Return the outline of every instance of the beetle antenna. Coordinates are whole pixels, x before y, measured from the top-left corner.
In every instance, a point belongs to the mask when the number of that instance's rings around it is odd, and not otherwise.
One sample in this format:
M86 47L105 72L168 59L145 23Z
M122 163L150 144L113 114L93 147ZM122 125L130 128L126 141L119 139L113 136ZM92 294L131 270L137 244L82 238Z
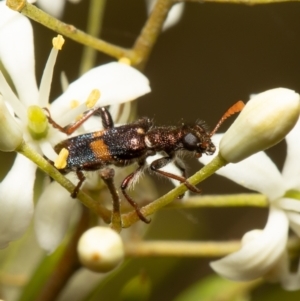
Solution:
M234 114L239 112L243 109L245 105L243 101L239 100L241 101L239 101L229 108L221 118L215 127L210 133L209 135L210 137L214 135L224 121L229 117Z

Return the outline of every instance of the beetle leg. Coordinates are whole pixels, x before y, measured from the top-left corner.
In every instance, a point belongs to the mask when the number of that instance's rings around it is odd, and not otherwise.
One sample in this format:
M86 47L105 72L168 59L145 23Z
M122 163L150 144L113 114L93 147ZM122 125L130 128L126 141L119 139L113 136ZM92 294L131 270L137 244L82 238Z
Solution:
M108 110L104 107L99 108L95 113L95 115L99 115L101 117L103 128L106 129L112 128L114 127L114 123L112 119L111 115Z
M136 171L128 175L123 181L121 185L121 190L124 196L129 203L135 210L137 214L140 219L141 220L146 223L150 223L151 220L147 219L142 213L137 203L130 197L126 191L131 182L134 177L135 176L142 170L143 166L141 165Z
M103 181L104 181L108 188L112 197L113 203L112 217L111 219L112 225L117 227L118 228L114 230L120 231L122 226L121 223L120 201L119 195L114 183L114 177L115 173L114 169L110 168L105 168L99 171L99 173Z
M83 172L81 171L83 170L78 169L77 171L76 169L76 174L79 180L79 181L71 194L72 199L73 198L76 198L83 183L86 178Z
M55 128L64 133L68 135L70 135L76 130L87 120L92 116L94 115L98 115L100 116L102 120L102 124L105 130L106 129L114 127L114 125L111 116L109 112L106 108L102 107L96 107L92 109L85 112L82 118L64 127L61 126L54 121L51 116L50 111L46 108L44 108L48 115L47 118L49 123Z
M174 163L177 168L181 171L182 175L186 180L187 177L186 170L184 162L179 158L177 157L175 157ZM179 194L178 198L181 199L184 197L184 193L180 195Z
M172 155L167 157L163 157L154 161L150 164L150 168L151 170L168 178L174 179L185 185L189 190L196 193L200 193L202 191L190 183L189 183L185 177L185 168L181 169L180 166L180 162L178 167L178 160L176 165L176 158L175 160L175 164L183 173L184 171L184 176L180 176L164 171L160 170L160 168L162 168L168 164L173 160L173 156Z

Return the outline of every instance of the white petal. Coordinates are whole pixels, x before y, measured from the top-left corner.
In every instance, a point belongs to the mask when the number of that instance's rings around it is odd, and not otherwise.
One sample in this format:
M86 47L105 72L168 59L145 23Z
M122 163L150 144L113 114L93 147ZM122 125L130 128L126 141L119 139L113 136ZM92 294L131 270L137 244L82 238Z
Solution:
M278 259L276 265L275 265L269 270L267 274L264 275L264 279L272 283L281 282L283 277L284 279L289 273L289 260L287 250L286 248L282 255Z
M258 237L242 246L240 250L221 259L212 263L211 264L212 268L219 274L229 279L237 281L248 281L263 276L275 266L285 250L286 246L288 231L288 221L284 212L274 208L270 208L269 218L266 227Z
M299 263L297 272L290 272L290 265L289 258L288 254L286 249L286 251L283 255L276 268L278 272L277 273L277 277L280 279L274 279L278 281L280 281L283 288L284 289L290 291L300 290L300 261Z
M49 159L54 162L57 158L58 155L57 154L54 150L52 146L49 142L49 141L45 139L40 141L39 145L43 154L44 155Z
M17 90L20 99L27 105L36 104L38 95L38 93L35 76L35 61L34 56L33 33L30 21L25 17L19 13L12 14L5 11L12 11L6 7L4 8L5 3L1 3L1 8L0 16L4 15L7 22L6 22L0 26L0 58L11 77ZM5 17L8 13L9 18Z
M231 163L220 169L216 173L229 179L244 187L261 193L266 195L271 201L280 197L285 193L285 189L283 183L282 177L279 171L276 166L271 159L267 156L265 152L259 152L238 163ZM215 155L216 157L217 152L212 156L204 156L199 159L201 163L206 164L210 162ZM213 141L216 146L218 151L219 147L218 146L223 134L217 134L213 136Z
M291 211L300 212L300 201L295 199L287 198L282 198L277 201L275 201L275 205L280 207L280 209Z
M282 173L286 187L286 190L293 189L300 189L300 162L299 158L300 150L300 145L299 141L300 133L300 119L298 121L294 127L286 137L287 147L287 155L283 169Z
M149 81L144 75L137 70L127 65L120 63L110 63L92 69L86 73L76 81L69 85L68 89L51 105L51 110L52 116L56 118L63 115L70 110L70 100L77 100L81 103L85 102L87 98L93 89L99 89L101 97L97 103L97 106L103 106L130 101L150 92Z
M169 12L167 17L163 25L163 30L166 30L175 25L178 23L182 16L184 8L184 3L176 3L178 4L174 4ZM153 8L157 1L158 0L147 0L146 2L147 4L148 14L150 14Z
M23 235L27 228L31 220L33 213L33 186L34 184L36 167L33 163L23 156L18 154L16 158L13 166L5 178L0 185L0 248L3 248L7 246L9 242L17 239Z
M39 89L39 97L38 102L39 106L44 107L48 107L49 103L49 98L51 87L53 75L54 68L59 50L53 47L48 58L46 65L44 69Z
M0 150L3 151L14 151L21 143L23 139L22 138L22 132L18 124L14 118L10 113L2 97L2 95L0 95L0 138L1 136L0 143Z
M295 212L289 212L287 213L286 213L290 223L290 227L300 238L300 214Z
M62 16L64 9L66 0L38 0L37 2L38 6L49 14L57 18L59 18Z
M174 4L168 14L167 18L164 23L163 28L163 30L169 29L171 27L177 24L180 20L183 14L184 8L184 3L176 3L178 4Z
M11 21L13 21L14 18L19 15L19 13L12 10L7 7L6 2L7 1L0 1L0 28L4 26Z
M77 200L70 197L70 193L63 188L56 182L52 182L49 186L48 185L40 197L36 207L34 225L38 241L41 247L50 253L54 251L60 243L64 237L68 228L72 214L75 208L78 204Z
M16 114L21 120L23 124L27 124L27 113L25 105L19 101L19 100L12 90L8 83L7 82L1 71L0 72L0 91L2 95L4 100L8 103L12 110L11 111L12 114Z

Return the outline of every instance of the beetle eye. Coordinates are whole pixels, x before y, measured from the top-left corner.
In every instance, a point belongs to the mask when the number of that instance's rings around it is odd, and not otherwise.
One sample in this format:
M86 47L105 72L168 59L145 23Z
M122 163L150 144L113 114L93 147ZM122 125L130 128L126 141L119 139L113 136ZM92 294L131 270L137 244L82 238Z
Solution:
M191 133L189 133L183 137L183 143L184 143L186 147L197 147L198 142L199 144L199 139L194 135Z

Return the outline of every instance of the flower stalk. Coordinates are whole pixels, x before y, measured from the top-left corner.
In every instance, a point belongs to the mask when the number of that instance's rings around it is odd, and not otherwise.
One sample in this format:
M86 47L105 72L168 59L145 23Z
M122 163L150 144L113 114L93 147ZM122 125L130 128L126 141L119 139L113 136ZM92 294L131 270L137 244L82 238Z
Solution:
M207 195L195 196L188 198L183 201L175 201L164 208L169 209L185 209L191 208L214 207L244 207L249 206L253 207L266 208L268 205L267 197L265 195L254 193L245 193L241 194L219 195Z
M224 241L220 242L210 241L205 242L167 241L159 241L152 240L148 241L144 241L136 242L134 244L130 243L124 245L126 257L156 257L160 256L177 257L218 257L227 255L231 253L235 252L240 249L241 245L241 241L234 240L232 241ZM288 249L291 253L295 253L300 250L300 240L297 238L290 238L288 242Z
M105 8L106 0L92 0L89 5L88 20L87 28L86 32L90 35L95 37L99 37L102 27ZM97 53L96 49L86 46L83 48L83 52L80 64L79 70L79 74L83 74L95 66L95 64Z
M158 0L149 18L136 41L132 49L127 49L117 46L94 37L76 28L72 25L67 24L60 21L39 9L35 6L23 0L8 0L7 4L10 8L19 12L37 22L73 40L86 46L102 52L118 59L126 57L131 61L131 64L141 70L145 64L161 31L164 22L167 16L169 11L173 4L173 0ZM94 35L97 32L93 32Z
M133 55L132 59L132 64L138 68L138 69L142 70L146 63L154 45L162 29L164 22L167 17L168 13L171 8L173 4L173 0L161 0L156 3L153 10L135 43L132 49Z
M146 217L154 213L167 205L177 198L185 192L187 191L187 187L183 184L182 184L177 187L158 199L145 206L141 209L141 213ZM201 182L207 178L212 175L219 169L227 164L227 161L222 158L222 157L218 155L211 162L205 166L199 171L189 178L187 180L190 184L195 185ZM122 215L122 223L124 228L128 227L140 219L134 210L130 212Z
M19 12L33 20L56 32L61 34L75 41L84 45L95 49L118 59L124 57L131 57L131 51L127 49L120 47L96 38L91 36L71 25L60 21L31 4L26 1L22 0L7 0L7 6L12 9Z
M131 257L155 257L159 256L178 257L217 257L226 255L236 251L240 248L240 241L213 242L196 242L174 241L170 242L166 241L149 241L141 242L143 241L132 244L130 243L125 245L125 252L126 256Z

